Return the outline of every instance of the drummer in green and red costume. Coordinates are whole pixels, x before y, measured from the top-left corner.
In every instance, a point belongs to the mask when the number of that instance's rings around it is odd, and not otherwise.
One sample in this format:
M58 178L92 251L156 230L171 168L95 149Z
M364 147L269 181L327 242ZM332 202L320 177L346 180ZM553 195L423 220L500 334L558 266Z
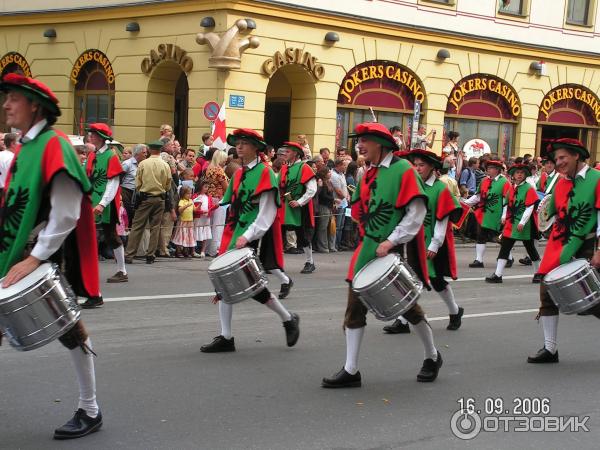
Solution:
M116 226L119 222L118 213L120 206L120 176L123 172L121 164L115 151L109 148L107 142L112 141L112 131L109 126L103 123L92 123L86 129L89 141L97 149L89 154L86 164L86 171L92 185L92 202L97 225L102 228L105 242L113 251L117 266L117 273L106 280L110 283L127 282L128 278L125 262L125 252L123 243L116 230ZM88 301L81 306L85 308L94 308L102 305Z
M502 275L508 261L510 253L516 241L522 241L534 268L533 283L539 283L541 277L537 272L540 262L540 258L534 240L538 234L536 207L539 200L536 189L525 180L531 175L531 170L527 164L515 164L507 170L514 183L506 195L506 204L504 208L501 221L504 227L502 236L501 245L497 261L496 272L484 280L489 283L502 283Z
M423 183L423 188L428 200L427 205L427 213L424 221L425 243L427 250L427 263L431 286L437 292L448 307L449 319L448 330L456 330L460 328L464 309L458 306L455 300L453 290L444 277L447 276L457 280L456 257L452 227L451 223L455 223L460 220L462 213L462 208L445 183L437 179L436 170L442 169L444 163L435 153L424 150L414 150L409 152L405 152L403 156L412 162ZM384 331L391 333L406 333L408 325L399 318L392 325L384 327Z
M349 136L358 138L357 149L370 163L370 167L357 186L352 199L352 218L358 222L360 242L351 259L347 280L351 282L355 274L370 261L398 250L401 245L407 245L408 262L423 282L425 287L429 290L424 234L422 225L427 212L426 197L419 176L409 162L394 155L394 151L398 149L395 139L386 127L378 123L364 123L356 126L355 133ZM350 288L344 323L346 338L346 362L343 368L331 377L322 379L322 387L329 388L357 387L361 386L361 375L358 369L358 356L366 324L367 309ZM425 348L425 360L416 381L427 382L434 381L442 364L442 358L434 343L432 331L420 306L416 304L403 315L413 326Z
M283 270L283 249L281 227L277 215L277 211L280 201L275 173L264 163L267 159L264 153L267 145L259 133L250 129L237 129L227 137L227 143L235 148L244 165L234 173L220 204L229 204L219 255L231 249L249 247L256 249L260 246L259 258L264 269L276 273ZM289 347L294 346L299 338L299 318L297 314L289 312L266 287L252 298L275 312L281 318L286 334L286 342ZM207 353L235 351L235 344L231 329L231 324L233 305L218 300L221 332L212 342L201 347L201 351Z
M510 184L506 178L501 175L503 165L501 161L493 159L486 161L486 177L482 180L480 185L476 194L465 200L465 203L474 208L475 217L478 223L478 229L476 243L476 259L468 266L474 268L484 268L483 260L487 242L493 241L502 231L501 218L505 199L507 193L510 188Z
M94 221L90 199L91 186L66 135L52 127L61 113L56 96L46 85L34 79L12 73L5 76L0 84L0 89L7 94L3 105L7 125L21 130L22 137L6 181L6 189L0 200L0 278L5 277L2 283L4 288L14 284L34 271L43 262L49 260L64 268L66 277L77 295L101 299L99 291L98 259ZM76 369L80 395L78 409L71 420L55 431L55 439L77 438L98 430L102 424L102 417L96 401L94 363L91 351L92 344L81 320L58 340L68 349ZM36 233L33 248L28 245L31 233Z
M304 155L304 147L295 142L284 142L282 147L285 151L286 164L282 166L279 176L279 184L281 200L279 211L279 217L285 231L293 231L296 235L298 248L302 247L305 255L306 261L301 273L311 273L316 270L312 252L312 242L315 226L314 211L312 199L317 192L317 184L314 171L302 159Z
M543 276L559 266L568 262L575 258L584 258L590 260L593 266L600 269L600 248L598 248L598 239L600 235L600 171L592 168L584 162L591 156L589 152L581 142L575 139L563 138L550 142L546 149L546 155L555 162L557 171L562 175L556 183L549 211L555 218L540 266L539 273ZM551 299L543 282L540 286L540 297L541 303L538 316L544 332L544 347L528 359L528 363L558 363L557 341L558 309ZM595 307L585 312L600 318L600 307Z

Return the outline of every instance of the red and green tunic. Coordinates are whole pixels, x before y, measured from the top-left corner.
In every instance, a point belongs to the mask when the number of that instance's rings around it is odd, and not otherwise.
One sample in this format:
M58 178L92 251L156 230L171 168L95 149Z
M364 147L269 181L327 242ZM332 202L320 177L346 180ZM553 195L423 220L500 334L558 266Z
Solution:
M90 153L86 163L86 171L92 185L92 203L95 208L100 202L105 192L108 180L121 175L123 171L119 158L113 149L109 148L102 153L96 152ZM116 223L120 204L120 186L115 196L109 205L107 205L101 216L97 216L96 221L99 223Z
M449 217L446 229L445 238L434 259L427 259L428 271L430 278L441 276L448 276L453 279L457 279L457 273L456 258L452 228L451 222L457 223L460 219L462 214L462 208L459 202L451 193L446 184L437 178L431 186L424 182L424 191L428 199L427 206L427 212L424 222L425 247L428 248L433 238L436 221L442 221L444 218Z
M516 240L531 240L537 233L537 216L534 212L524 226L522 231L518 231L517 227L522 218L526 208L536 204L539 200L536 189L527 182L524 182L517 186L512 186L507 193L505 197L507 204L507 210L506 219L504 227L503 236L509 238Z
M87 296L99 296L99 283L98 260L95 227L90 198L91 185L66 135L52 129L46 129L17 150L6 183L6 187L0 202L0 277L4 277L12 266L23 259L29 236L36 226L48 218L50 205L49 194L53 179L59 172L66 172L79 186L84 194L82 198L80 217L73 232L66 239L64 245L67 278L78 295Z
M299 208L293 208L289 206L289 202L284 195L290 192L291 200L297 200L302 197L306 191L306 184L316 176L313 171L305 162L300 162L290 166L286 165L283 166L279 175L280 182L279 189L281 200L281 204L278 213L281 225L297 227L305 227L314 228L315 224L314 219L314 210L312 198L306 204Z
M549 176L544 170L538 180L536 187L538 191L543 193L550 194L553 192L556 182L555 180L559 177L559 173L555 171L553 176ZM545 190L549 188L548 192Z
M584 177L578 176L573 180L566 178L561 178L556 182L548 213L556 217L555 222L552 227L546 248L540 266L539 273L545 274L557 267L568 262L574 257L589 235L595 236L597 224L597 212L600 208L600 171L589 167Z
M475 217L481 227L500 232L502 228L501 222L503 206L504 206L503 200L510 188L510 183L504 177L499 176L495 181L488 177L481 181L478 192L480 199L474 210Z
M262 162L249 169L245 167L239 169L235 172L221 201L223 205L230 204L227 214L226 221L219 251L219 255L235 247L235 243L258 217L260 198L261 194L271 191L275 192L276 208L280 205L276 176L272 170ZM283 246L280 222L276 214L274 222L262 239L260 255L264 268L268 270L276 268L283 269ZM258 245L257 241L253 246Z
M424 193L421 179L408 161L394 156L391 161L389 167L380 166L369 169L361 179L352 197L352 218L358 223L360 242L352 257L348 271L347 280L351 281L354 275L365 265L376 257L376 250L380 243L385 241L404 217L406 208L410 202L417 198L427 199ZM427 287L429 283L425 249L424 233L422 226L419 232L412 241L408 243L409 262Z

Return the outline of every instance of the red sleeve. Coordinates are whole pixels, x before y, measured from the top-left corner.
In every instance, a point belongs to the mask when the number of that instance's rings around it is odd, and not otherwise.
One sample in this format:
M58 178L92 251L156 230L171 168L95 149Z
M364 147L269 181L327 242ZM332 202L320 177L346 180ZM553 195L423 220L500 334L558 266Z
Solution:
M525 206L528 207L538 202L539 200L537 193L537 192L534 187L530 187L528 191L527 192L525 200Z
M505 196L510 192L512 188L511 187L511 183L507 181L506 181L503 187L503 195Z
M122 168L121 163L117 155L113 153L113 154L109 161L107 169L107 179L111 179L120 175L124 172ZM111 151L113 150L109 150L107 151Z
M92 174L94 165L94 162L96 158L96 153L92 151L93 152L88 153L88 156L86 162L86 173L89 178Z
M289 165L288 167L285 163L281 168L280 172L279 173L279 186L282 187L284 186L287 178L287 176ZM282 193L282 195L284 194L286 193Z
M57 172L65 168L65 164L62 151L62 147L58 136L53 136L48 142L45 147L42 162L42 172L45 184L50 182Z
M274 175L272 171L268 166L264 166L261 175L261 177L257 186L254 193L254 196L258 196L264 192L271 190L276 190L277 187L274 181Z
M201 171L201 165L196 162L192 168L193 173L196 178L198 177Z
M300 183L305 184L312 179L315 178L315 174L308 164L303 164Z
M399 192L396 203L396 208L401 208L407 205L415 198L420 197L426 198L424 193L419 183L418 176L414 168L410 167L402 175Z
M436 220L440 221L449 215L451 222L456 223L460 218L462 213L462 209L458 203L454 198L447 187L444 187L441 191L437 201Z

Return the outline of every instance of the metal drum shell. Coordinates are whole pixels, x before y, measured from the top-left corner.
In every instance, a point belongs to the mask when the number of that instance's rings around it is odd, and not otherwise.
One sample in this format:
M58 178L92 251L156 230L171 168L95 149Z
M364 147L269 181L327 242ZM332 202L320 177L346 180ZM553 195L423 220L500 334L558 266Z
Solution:
M254 254L249 252L246 258L236 261L225 267L217 269L208 268L208 275L214 287L216 292L225 303L232 304L238 303L253 297L261 291L267 286L268 282L266 275L259 260Z
M25 290L14 295L0 300L0 329L7 338L11 346L20 351L29 351L39 348L60 337L74 326L80 318L80 309L77 303L77 299L66 279L60 272L57 266L53 264L46 274L33 285Z
M378 319L384 321L388 321L393 320L407 311L414 305L420 296L423 287L422 283L409 265L403 262L400 256L396 255L394 262L384 274L380 278L369 284L360 288L356 288L353 283L352 289L368 310ZM354 276L354 280L360 276L361 272L368 270L369 262Z
M547 278L553 271L545 276L543 281L551 298L558 308L561 313L568 315L576 314L584 312L600 303L600 277L597 271L585 260L575 260L578 261L584 261L587 263L569 275L549 282Z

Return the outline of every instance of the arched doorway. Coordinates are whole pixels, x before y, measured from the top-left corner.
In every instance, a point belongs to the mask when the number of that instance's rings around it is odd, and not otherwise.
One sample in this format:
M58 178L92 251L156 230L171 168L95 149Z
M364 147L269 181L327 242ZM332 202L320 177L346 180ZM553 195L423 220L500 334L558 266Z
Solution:
M24 57L20 54L16 52L9 52L0 58L0 80L7 74L12 73L17 73L28 77L32 77L30 66ZM0 132L11 132L10 127L6 126L6 119L4 109L1 107L5 100L5 94L0 91Z
M71 80L75 85L75 92L73 134L84 135L85 126L90 123L99 122L105 123L112 127L114 123L115 76L107 56L98 50L87 50L77 60L71 72Z
M278 69L271 78L267 86L265 104L264 127L264 135L266 142L276 147L281 146L284 141L295 140L296 136L302 134L306 135L311 145L315 134L315 121L318 120L316 110L316 96L315 81L302 65L296 64L289 64Z
M146 118L146 141L149 142L158 139L160 125L165 124L172 125L176 138L180 143L182 148L187 147L188 121L189 87L186 75L179 65L171 61L163 61L151 73L147 91Z
M584 143L590 151L592 159L597 158L597 140L600 127L600 100L594 93L584 86L573 84L565 84L554 88L546 94L540 105L540 109L538 117L538 127L536 147L538 154L548 140L560 138L570 138L577 139Z

